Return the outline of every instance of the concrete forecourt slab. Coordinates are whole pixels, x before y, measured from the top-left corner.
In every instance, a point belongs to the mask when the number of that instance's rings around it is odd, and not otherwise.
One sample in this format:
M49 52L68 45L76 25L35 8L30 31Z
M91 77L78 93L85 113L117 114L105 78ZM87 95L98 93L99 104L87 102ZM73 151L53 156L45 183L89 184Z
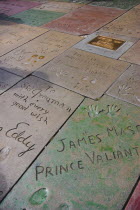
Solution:
M0 181L0 199L2 199L9 190L15 183L25 171L28 167L51 138L58 130L67 119L73 112L83 99L83 97L77 94L52 84L35 77L31 76L23 80L13 87L7 92L0 97L0 114L1 118L0 127L1 147L0 154Z
M114 81L116 79L128 68L130 64L109 58L98 55L77 49L73 48L67 51L39 69L33 74L46 80L48 80L54 83L71 90L94 99L101 97L104 93Z
M40 67L60 54L81 40L83 39L80 37L62 33L54 31L49 31L26 44L16 49L0 58L0 68L7 70L20 76L24 77L36 70Z
M140 71L140 66L138 65L132 65L121 75L109 89L107 92L108 95L115 97L128 102L134 104L138 106L140 106Z
M135 106L108 96L104 96L98 101L94 101L90 99L86 99L67 122L41 154L34 163L17 184L12 191L2 203L1 207L7 210L13 207L15 210L24 209L70 209L91 210L106 209L115 210L122 209L125 202L139 176L140 167L139 163L140 159L140 144L139 140L140 124L139 118L140 108Z

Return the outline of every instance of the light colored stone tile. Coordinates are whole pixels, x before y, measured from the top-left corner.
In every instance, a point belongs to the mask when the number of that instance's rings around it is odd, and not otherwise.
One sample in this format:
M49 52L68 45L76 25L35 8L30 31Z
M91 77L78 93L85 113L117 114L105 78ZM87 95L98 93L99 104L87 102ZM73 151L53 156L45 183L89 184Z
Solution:
M16 49L4 56L0 59L0 67L16 74L21 76L25 76L29 74L37 69L46 63L66 50L75 44L83 38L71 35L53 31L49 31L48 33L44 34L28 43Z
M10 21L0 20L0 35L2 35L4 33L9 33L10 29L11 31L14 26L15 25L17 24L15 23Z
M127 63L112 59L104 57L84 51L79 50L73 48L64 53L52 61L41 68L36 72L34 74L42 78L64 87L65 87L76 92L94 99L101 97L103 94L115 80L116 79L122 74L129 65Z
M104 25L113 20L125 12L126 11L118 9L112 8L98 7L88 6L90 5L86 5L70 13L65 15L65 16L46 24L42 27L44 27L67 33L73 34L76 35L81 35L90 34L92 33L103 26Z
M117 35L116 35L109 33L101 31L99 31L87 36L87 38L83 40L74 46L75 47L79 49L87 51L93 53L101 55L108 57L117 59L133 45L137 40L136 38L130 38L125 36ZM95 38L99 36L103 36L101 37L105 38L105 41L100 41L100 46L96 46L89 43ZM119 40L123 41L124 43L117 49L116 50L108 49L105 47L115 48L114 39ZM110 38L112 38L113 39L112 43ZM107 40L108 38L108 42L107 44ZM102 46L104 47L101 47Z
M123 73L110 88L107 92L107 94L118 98L128 102L134 104L138 106L140 106L140 66L136 65L132 65Z
M96 102L90 99L86 99L65 125L45 149L35 162L18 183L4 201L1 206L4 210L10 208L15 210L24 209L76 209L81 210L102 209L117 210L122 208L136 181L139 175L140 167L140 143L138 134L140 130L139 118L140 110L139 108L108 96L104 96L100 100Z
M120 57L120 60L122 60L136 64L140 65L140 41L138 41L134 46L130 48L127 52Z
M0 69L0 94L1 94L15 84L20 80L22 79L22 78L18 76L5 71Z
M42 28L37 27L33 27L21 24L10 24L9 26L7 21L0 21L0 25L2 25L0 32L0 56L1 56L18 47L40 35L48 31ZM6 23L6 26L3 25Z
M40 10L55 11L60 12L67 13L73 10L83 6L82 4L71 3L63 2L58 2L53 1L45 3L40 6L34 7L34 9Z
M140 29L139 24L140 26L140 14L139 9L131 9L131 10L124 14L120 17L112 22L103 27L101 30L105 30L104 31L116 34L124 35L126 36L140 38Z
M51 138L67 119L81 102L83 97L79 95L67 90L47 82L35 77L31 76L23 80L0 97L0 114L1 118L0 127L0 138L1 136L0 149L0 192L1 190L0 197L2 198L19 178Z

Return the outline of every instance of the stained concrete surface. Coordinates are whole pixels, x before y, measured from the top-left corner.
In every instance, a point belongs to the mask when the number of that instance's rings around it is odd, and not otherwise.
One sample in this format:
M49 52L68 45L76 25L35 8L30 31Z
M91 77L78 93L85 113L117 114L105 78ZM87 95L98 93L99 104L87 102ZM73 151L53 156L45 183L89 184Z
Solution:
M49 209L63 209L62 207L68 207L64 209L77 209L82 210L89 209L108 209L115 210L122 209L124 203L127 198L132 187L139 174L140 167L139 164L140 158L138 149L140 145L138 133L139 129L137 125L139 120L140 109L139 108L108 96L104 96L100 101L96 102L90 99L86 99L55 137L30 168L22 179L15 187L13 191L2 205L3 208L12 207L16 209L32 208L37 209L47 209L45 206Z
M80 8L56 20L44 25L44 27L72 34L77 35L81 35L90 34L109 22L119 16L125 12L124 10L114 9L107 8L101 7L94 7L87 5L85 6Z
M43 65L57 56L82 39L82 38L75 36L58 32L54 31L50 31L40 36L28 43L12 51L0 58L0 67L7 70L7 69L12 73L18 74L19 75L23 77L27 75L36 70Z

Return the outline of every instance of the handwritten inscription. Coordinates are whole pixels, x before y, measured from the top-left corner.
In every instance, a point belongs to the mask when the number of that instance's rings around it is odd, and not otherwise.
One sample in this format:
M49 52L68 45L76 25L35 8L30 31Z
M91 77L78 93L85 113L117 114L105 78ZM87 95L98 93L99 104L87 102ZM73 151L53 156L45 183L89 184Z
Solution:
M27 153L27 152L31 151L35 149L35 144L32 144L31 139L32 139L32 135L27 135L26 132L28 128L31 125L25 122L19 122L21 123L16 123L18 124L14 127L6 131L5 134L6 137L12 140L14 140L24 145L27 149L23 151L18 154L18 157L20 157ZM3 129L3 127L0 127L0 133Z
M97 133L90 135L85 136L87 137L82 137L78 139L68 141L68 139L64 138L57 141L60 142L60 145L58 149L57 148L57 152L63 152L68 149L77 149L83 146L88 145L93 146L97 144L100 144L105 141L104 140L103 138L110 137L114 136L114 137L118 136L129 135L134 135L140 132L140 125L132 126L129 125L129 126L122 128L118 128L115 126L105 127L107 128L103 131L106 133ZM85 133L87 133L86 131ZM109 142L109 139L108 140Z
M102 141L100 134L95 134L97 135L91 135L87 136L87 138L84 137L80 139L80 138L75 141L72 141L72 140L68 142L68 146L65 144L65 139L67 143L67 139L65 138L58 141L61 142L60 147L61 148L57 149L58 152L62 152L66 150L64 149L68 149L66 148L69 147L71 149L75 148L75 149L79 147L81 147L81 145L96 144L101 143Z
M98 153L94 151L90 153L85 152L81 154L86 156L84 157L93 165L102 163L110 161L117 160L125 158L129 158L135 156L139 156L139 154L138 147L132 147L130 148L121 150L117 150L109 153L109 152L102 153ZM78 160L66 164L53 166L54 167L48 167L42 166L40 165L35 167L36 181L40 180L41 178L41 176L39 175L43 174L43 176L47 178L51 176L55 176L64 174L65 173L69 173L70 171L77 170L86 169L86 165L84 165L84 161L80 160Z
M34 118L35 120L45 123L47 126L48 122L48 114L50 113L49 109L49 105L47 108L42 105L42 101L45 101L45 104L51 105L59 108L60 109L64 110L69 113L71 112L71 107L66 104L60 100L56 100L55 97L50 97L50 93L52 96L55 92L55 90L53 87L48 85L46 89L36 88L32 87L29 83L23 83L21 86L22 89L20 93L19 92L15 92L13 95L13 98L14 100L11 105L13 107L15 107L21 110L26 112L28 111L30 112L30 116Z
M36 177L36 181L40 179L42 175L46 177L61 175L65 173L69 173L70 171L77 170L86 169L86 165L84 165L84 161L85 159L91 164L95 166L96 165L110 161L116 161L122 159L128 158L132 158L134 156L139 156L139 148L138 146L134 146L126 148L119 146L118 149L113 149L111 146L104 146L101 144L105 141L104 140L107 136L108 141L108 145L109 145L109 137L114 137L126 135L132 136L140 132L140 125L130 125L123 128L118 128L115 126L107 127L103 130L107 133L88 135L74 140L69 140L65 138L58 140L59 144L60 143L56 151L60 153L66 151L68 152L68 148L69 149L73 151L76 151L82 147L89 146L93 146L93 151L89 152L85 151L85 150L81 152L82 158L82 160L75 160L69 163L53 166L54 167L48 166L46 167L41 165L37 166L36 165L35 171ZM100 144L100 152L95 151L94 146L94 145L98 145L96 144ZM121 109L119 108L114 105L111 106L111 110L113 106L117 112L119 110ZM109 106L107 106L109 111L110 110ZM83 133L87 134L87 131Z
M62 155L67 155L67 153L71 153L77 154L77 159L71 160L65 163L60 163L56 165L51 166L50 164L47 166L42 165L36 166L35 171L36 177L36 181L41 179L43 176L47 178L54 176L60 175L74 171L84 169L86 170L87 166L87 162L95 167L99 165L108 163L112 161L118 162L129 159L137 158L140 154L139 148L138 144L133 143L131 147L129 143L131 138L133 139L133 136L138 136L140 131L140 125L129 121L125 123L120 121L122 113L122 106L114 103L109 103L104 106L95 105L85 106L81 107L80 111L84 112L84 117L84 118L78 118L74 117L74 123L78 119L80 124L85 117L86 116L89 123L89 118L91 121L95 120L93 125L93 131L92 133L82 130L82 135L80 135L74 139L70 139L70 138L66 136L63 138L57 140L58 146L54 148L56 148L56 152L64 154ZM106 121L109 121L108 125L102 124L102 121L105 116ZM119 125L113 123L112 118L117 121L119 121ZM123 137L125 143L119 144ZM78 155L80 152L80 157L78 161ZM73 157L73 154L69 154L69 155ZM99 129L95 126L98 125ZM128 119L125 116L124 119Z

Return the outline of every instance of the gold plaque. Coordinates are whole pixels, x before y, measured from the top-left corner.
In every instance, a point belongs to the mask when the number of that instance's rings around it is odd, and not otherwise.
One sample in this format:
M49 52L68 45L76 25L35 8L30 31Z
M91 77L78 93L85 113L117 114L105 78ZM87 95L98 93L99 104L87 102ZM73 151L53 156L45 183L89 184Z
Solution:
M102 36L98 36L96 37L92 40L89 42L89 44L105 48L112 50L116 50L122 45L126 42L125 41L111 38L109 37Z

